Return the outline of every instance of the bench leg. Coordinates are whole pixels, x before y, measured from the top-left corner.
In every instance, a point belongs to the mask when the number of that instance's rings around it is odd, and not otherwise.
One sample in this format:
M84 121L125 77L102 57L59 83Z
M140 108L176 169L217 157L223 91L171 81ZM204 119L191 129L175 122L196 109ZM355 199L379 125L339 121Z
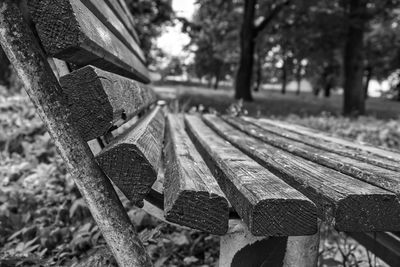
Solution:
M312 236L284 237L256 237L251 234L243 223L239 222L234 222L234 226L230 226L230 231L226 235L221 237L220 244L220 252L219 267L238 267L243 266L254 267L269 266L273 267L277 266L292 267L311 267L317 265L319 241L319 233Z

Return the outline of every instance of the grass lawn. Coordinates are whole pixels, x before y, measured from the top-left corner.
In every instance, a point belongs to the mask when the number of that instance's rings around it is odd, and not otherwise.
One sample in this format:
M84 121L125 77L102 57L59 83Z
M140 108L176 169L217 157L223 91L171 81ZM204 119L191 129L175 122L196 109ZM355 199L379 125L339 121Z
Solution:
M323 112L327 112L333 115L340 115L342 107L342 95L333 95L329 98L317 97L309 93L302 93L296 96L292 91L284 95L277 91L271 91L263 90L259 92L253 92L254 102L244 103L244 107L250 116L285 116L291 114L296 114L303 117L313 115L319 115ZM206 107L211 107L221 113L225 113L231 104L235 102L233 98L233 90L223 89L215 90L204 87L186 86L177 85L175 86L156 86L155 89L161 96L168 99L178 97L181 101L180 105L187 108L193 106L202 105ZM380 119L398 119L400 112L400 102L377 98L370 98L366 100L367 116L373 116Z

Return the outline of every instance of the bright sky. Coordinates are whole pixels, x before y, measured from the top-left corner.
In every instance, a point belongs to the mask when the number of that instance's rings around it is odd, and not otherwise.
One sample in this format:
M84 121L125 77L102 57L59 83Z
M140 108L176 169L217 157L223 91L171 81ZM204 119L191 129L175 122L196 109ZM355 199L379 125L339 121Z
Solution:
M166 27L164 33L157 40L157 45L161 48L167 53L176 56L182 55L182 51L183 47L189 43L190 39L186 34L181 33L181 24L176 22L176 25L172 27ZM177 15L177 16L181 16L191 20L191 18L195 9L195 0L172 0L172 6Z

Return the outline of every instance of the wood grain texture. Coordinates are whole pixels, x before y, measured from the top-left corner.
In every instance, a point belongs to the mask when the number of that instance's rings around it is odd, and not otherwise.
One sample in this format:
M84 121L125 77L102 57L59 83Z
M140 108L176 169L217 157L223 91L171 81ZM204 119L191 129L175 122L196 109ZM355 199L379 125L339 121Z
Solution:
M96 17L100 19L103 24L117 37L134 53L138 56L142 63L145 63L146 60L142 51L138 44L138 43L127 29L123 23L123 22L119 20L117 16L113 11L104 1L92 0L81 0L84 4Z
M339 153L351 157L355 157L360 160L372 163L382 167L396 171L400 170L399 169L400 154L390 150L367 145L358 144L358 143L340 138L334 137L320 131L298 125L293 125L280 121L265 119L263 118L258 120L250 117L243 117L243 119L247 120L267 129L272 125L281 128L285 134L296 134L302 138L306 142L316 143L314 144L317 145L322 141L321 145L335 153Z
M307 196L317 205L319 216L325 221L335 226L337 230L346 231L386 231L400 229L400 214L399 203L396 195L388 191L364 182L289 153L249 136L230 125L217 116L205 115L203 118L207 124L227 140L272 172Z
M319 164L336 170L343 173L377 186L383 188L400 195L400 176L397 172L380 167L345 156L334 153L291 139L273 133L257 126L240 118L236 118L229 116L222 117L230 124L251 136L255 137L269 144L296 155Z
M57 1L47 0L32 0L30 6L33 19L42 44L48 54L52 56L80 66L87 65L93 65L102 69L135 79L142 82L146 83L150 82L148 72L146 68L136 55L130 50L79 0L61 0Z
M125 0L121 1L122 0L105 0L105 1L118 17L124 24L125 26L130 32L137 42L138 43L140 43L139 38L135 29L133 20L130 19L131 14L127 7L126 7Z
M256 236L277 236L300 235L307 235L315 233L317 229L316 208L312 202L296 190L289 186L284 182L266 169L220 137L208 127L204 123L199 117L186 115L185 118L185 126L190 137L217 180L222 190L228 198L230 202L237 212L248 226L252 234Z
M156 181L161 159L162 147L164 135L165 119L160 107L156 107L141 120L124 134L119 136L104 148L103 151L96 156L96 161L105 173L129 199L139 206L143 206L143 199L149 192L154 182Z
M228 228L229 212L228 202L213 176L202 158L195 148L184 128L183 116L170 114L167 118L166 143L164 150L165 158L165 166L166 170L165 175L164 190L165 214L167 220L196 229L218 235L222 235L226 233Z
M90 140L103 135L121 118L130 118L156 101L156 95L152 89L133 80L111 73L102 70L92 66L86 66L60 78L60 83L67 96L70 109L72 122L76 124L82 136L86 140Z

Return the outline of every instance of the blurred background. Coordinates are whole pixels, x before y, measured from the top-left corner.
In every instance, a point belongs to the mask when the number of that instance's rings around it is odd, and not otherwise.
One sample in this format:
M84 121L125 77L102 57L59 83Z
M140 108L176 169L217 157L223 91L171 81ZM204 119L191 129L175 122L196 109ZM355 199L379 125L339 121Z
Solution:
M162 97L172 101L174 112L213 112L271 117L320 130L327 134L398 151L400 146L400 0L126 0L135 18L138 32L156 90ZM100 233L48 135L2 50L0 48L0 267L9 266L115 266L114 261L103 240ZM160 223L124 199L124 204L156 266L218 266L219 237ZM346 235L323 226L319 262L320 266L385 266L387 265Z

